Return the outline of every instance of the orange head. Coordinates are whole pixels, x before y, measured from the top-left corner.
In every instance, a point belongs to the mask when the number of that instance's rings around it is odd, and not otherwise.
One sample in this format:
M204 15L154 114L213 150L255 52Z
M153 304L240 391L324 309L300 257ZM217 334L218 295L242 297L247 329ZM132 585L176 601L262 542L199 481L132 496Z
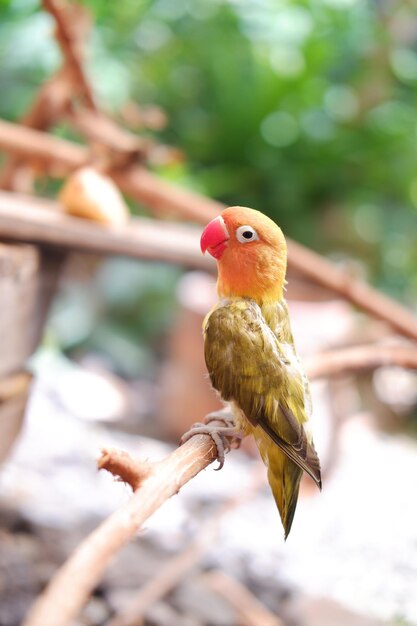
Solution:
M285 282L287 252L285 239L281 230L272 220L260 212L249 208L241 207L231 207L226 209L206 226L201 237L201 249L203 253L207 250L218 262L218 292L220 297L251 297L260 303L281 299Z

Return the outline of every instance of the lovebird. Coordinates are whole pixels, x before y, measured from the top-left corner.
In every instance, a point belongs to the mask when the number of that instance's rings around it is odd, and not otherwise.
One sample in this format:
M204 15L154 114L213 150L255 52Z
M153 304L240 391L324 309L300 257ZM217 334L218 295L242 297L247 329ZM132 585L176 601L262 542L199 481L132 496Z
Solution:
M321 474L319 458L315 450L309 426L311 401L308 381L297 355L291 330L288 308L284 296L287 259L287 245L281 229L267 216L256 210L237 206L228 208L206 226L201 236L201 249L203 253L207 251L217 260L218 272L217 288L219 300L205 318L203 326L205 360L212 385L230 409L236 431L253 435L267 469L269 483L280 514L286 539L290 531L296 508L302 471L306 472L321 490ZM212 426L218 437L223 429ZM230 422L224 430L224 434L230 434Z

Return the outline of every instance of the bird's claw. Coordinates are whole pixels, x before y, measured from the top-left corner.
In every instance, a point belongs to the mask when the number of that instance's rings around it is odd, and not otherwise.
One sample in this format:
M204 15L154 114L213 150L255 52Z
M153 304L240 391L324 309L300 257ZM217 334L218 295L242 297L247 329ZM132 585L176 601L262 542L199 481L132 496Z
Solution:
M227 414L217 413L214 412L209 414L204 418L204 424L208 424L214 421L218 421L223 422L224 426L227 427L235 427L235 425L234 418L229 414Z
M217 449L217 459L219 464L215 471L219 470L223 467L225 460L225 455L232 448L239 448L243 437L239 432L236 432L233 418L221 414L211 413L205 418L204 422L198 422L192 425L190 429L181 437L180 446L197 434L204 434L210 436ZM224 422L225 426L211 425L210 423L216 421Z

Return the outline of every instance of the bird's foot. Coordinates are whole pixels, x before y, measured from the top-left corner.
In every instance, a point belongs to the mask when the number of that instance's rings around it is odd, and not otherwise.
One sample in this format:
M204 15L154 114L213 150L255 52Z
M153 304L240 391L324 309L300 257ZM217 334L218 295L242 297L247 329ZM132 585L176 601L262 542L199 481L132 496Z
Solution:
M200 422L193 424L189 430L181 437L181 445L197 434L204 434L210 436L217 448L217 459L220 465L214 470L218 471L223 467L225 460L225 454L233 448L239 448L243 437L242 433L237 433L233 417L230 412L219 411L211 413L205 417L204 422ZM224 422L224 426L215 425L210 422Z
M222 410L216 411L210 413L205 416L204 420L204 424L208 424L214 421L219 421L223 423L225 427L230 427L235 428L235 421L232 413L227 408Z
M204 424L207 425L213 422L217 421L223 422L225 428L230 428L232 433L231 438L229 435L229 448L237 449L240 448L242 441L244 437L244 434L236 429L235 419L232 413L228 407L225 407L224 409L212 412L206 415L204 419Z

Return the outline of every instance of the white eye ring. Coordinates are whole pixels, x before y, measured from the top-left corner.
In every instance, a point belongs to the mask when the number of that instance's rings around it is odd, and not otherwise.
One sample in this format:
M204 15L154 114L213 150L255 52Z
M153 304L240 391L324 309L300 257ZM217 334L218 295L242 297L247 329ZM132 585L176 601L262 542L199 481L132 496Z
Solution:
M259 240L259 237L255 229L248 225L244 225L236 228L236 236L237 240L241 243L249 243L256 240Z

